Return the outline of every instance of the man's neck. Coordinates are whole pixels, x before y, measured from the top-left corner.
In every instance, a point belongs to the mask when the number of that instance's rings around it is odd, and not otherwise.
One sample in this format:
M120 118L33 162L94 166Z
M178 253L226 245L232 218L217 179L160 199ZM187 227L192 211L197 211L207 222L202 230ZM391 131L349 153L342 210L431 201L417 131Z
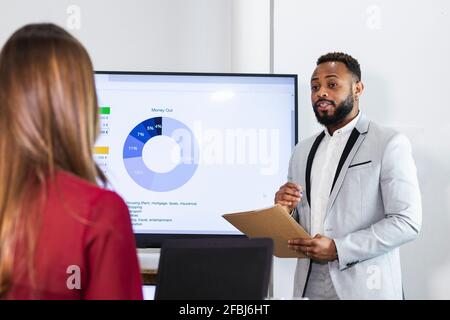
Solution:
M330 135L332 136L335 131L345 126L358 116L359 112L359 108L355 108L355 110L351 112L341 121L337 123L326 126L327 129Z

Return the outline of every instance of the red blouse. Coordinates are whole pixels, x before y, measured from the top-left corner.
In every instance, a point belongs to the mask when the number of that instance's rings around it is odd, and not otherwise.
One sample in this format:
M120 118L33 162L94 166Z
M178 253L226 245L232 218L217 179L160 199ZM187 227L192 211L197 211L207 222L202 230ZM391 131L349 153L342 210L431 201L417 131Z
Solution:
M31 284L24 252L20 245L16 249L15 267L12 278L12 286L5 298L10 299L142 299L142 285L135 244L128 208L120 196L113 192L103 189L73 175L65 172L59 172L54 182L49 188L48 197L44 210L40 216L40 231L38 235L33 264L34 281L35 285Z

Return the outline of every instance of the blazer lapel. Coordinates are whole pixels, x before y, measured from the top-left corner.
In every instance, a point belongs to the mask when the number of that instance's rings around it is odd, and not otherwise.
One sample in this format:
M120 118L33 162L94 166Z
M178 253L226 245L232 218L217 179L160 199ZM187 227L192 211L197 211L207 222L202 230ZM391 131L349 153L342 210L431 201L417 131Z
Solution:
M349 138L342 154L336 171L331 190L327 208L326 213L327 215L335 200L343 182L347 171L350 164L355 155L364 139L368 131L369 125L369 120L362 115L352 132Z
M311 200L310 196L311 192L311 170L313 161L317 150L320 143L324 137L326 133L322 131L316 138L312 146L307 159L306 173L305 177L306 189L307 200L310 207L311 207Z

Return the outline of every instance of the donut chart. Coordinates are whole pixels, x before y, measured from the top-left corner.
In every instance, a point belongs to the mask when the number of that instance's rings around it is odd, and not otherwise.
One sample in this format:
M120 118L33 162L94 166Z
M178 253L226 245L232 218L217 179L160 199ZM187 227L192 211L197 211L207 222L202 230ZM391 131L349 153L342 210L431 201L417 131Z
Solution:
M198 166L198 145L192 132L185 124L178 120L168 117L154 117L143 121L132 129L125 141L123 149L123 159L125 167L130 177L139 185L144 188L152 191L163 192L174 190L180 187L190 180L196 171ZM144 164L143 153L144 146L150 139L162 135L172 139L180 146L180 156L181 160L171 171L162 173L153 171Z

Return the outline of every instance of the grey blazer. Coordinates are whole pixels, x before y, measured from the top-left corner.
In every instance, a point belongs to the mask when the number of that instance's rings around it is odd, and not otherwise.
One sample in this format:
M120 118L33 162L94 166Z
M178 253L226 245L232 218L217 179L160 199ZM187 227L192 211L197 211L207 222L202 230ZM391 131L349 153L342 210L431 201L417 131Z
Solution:
M330 195L324 222L324 235L335 240L339 259L328 263L330 273L337 295L342 299L402 299L402 285L399 246L416 238L420 231L422 219L421 199L416 170L409 141L405 136L390 129L379 126L362 115L351 134L339 162ZM289 166L288 180L304 186L306 193L294 212L294 217L306 230L310 232L310 176L315 154L325 132L323 132L299 143L294 149ZM310 259L298 259L294 282L294 296L299 297L303 295L310 269Z

